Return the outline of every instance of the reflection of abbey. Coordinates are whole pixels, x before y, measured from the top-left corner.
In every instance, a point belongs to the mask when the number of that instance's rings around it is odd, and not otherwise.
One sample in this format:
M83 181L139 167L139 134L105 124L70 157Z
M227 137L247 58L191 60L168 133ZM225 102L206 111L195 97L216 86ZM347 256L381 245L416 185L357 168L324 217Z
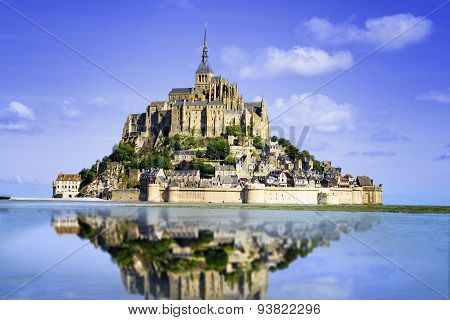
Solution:
M139 148L147 143L154 144L162 136L172 136L180 134L208 137L216 137L225 132L227 126L237 125L241 126L243 132L267 139L269 138L269 125L266 105L263 100L259 102L244 102L243 97L239 94L238 85L220 76L215 76L208 60L208 50L205 30L202 58L201 62L195 74L195 86L188 88L174 88L169 92L168 101L159 101L150 103L146 113L129 115L123 130L122 141L135 143Z
M236 214L210 210L207 215L170 212L163 208L141 209L137 212L130 208L116 208L97 214L59 214L52 217L52 225L58 234L73 233L90 240L93 245L109 253L120 269L123 283L129 293L142 295L147 299L265 299L268 291L269 272L285 269L298 258L306 258L317 246L326 247L333 241L339 240L341 232L362 232L369 229L376 218L356 215L344 219L337 216L330 216L329 221L315 215L275 216L269 213L255 215L251 213Z

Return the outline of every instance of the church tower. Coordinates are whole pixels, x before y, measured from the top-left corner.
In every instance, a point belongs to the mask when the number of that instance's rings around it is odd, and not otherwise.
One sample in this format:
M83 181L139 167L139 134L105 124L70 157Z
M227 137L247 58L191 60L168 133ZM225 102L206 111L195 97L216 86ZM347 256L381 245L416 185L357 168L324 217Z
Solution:
M206 38L206 25L205 23L204 39L202 55L202 59L200 64L196 72L195 79L195 87L199 89L205 89L209 88L209 84L211 81L211 79L214 75L209 63L208 58L208 50Z

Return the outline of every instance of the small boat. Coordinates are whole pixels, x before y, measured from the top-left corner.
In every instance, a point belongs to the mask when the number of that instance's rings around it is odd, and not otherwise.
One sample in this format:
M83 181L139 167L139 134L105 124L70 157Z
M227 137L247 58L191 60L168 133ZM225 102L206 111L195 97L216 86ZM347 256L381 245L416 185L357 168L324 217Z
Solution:
M7 200L11 199L11 196L4 195L0 195L0 200Z

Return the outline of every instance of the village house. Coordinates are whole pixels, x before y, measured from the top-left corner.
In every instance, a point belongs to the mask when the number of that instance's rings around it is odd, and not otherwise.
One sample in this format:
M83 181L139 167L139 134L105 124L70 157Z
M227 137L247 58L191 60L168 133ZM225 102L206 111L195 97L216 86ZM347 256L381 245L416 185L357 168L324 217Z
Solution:
M72 174L60 173L54 181L53 184L53 198L74 198L78 195L82 179L80 174Z
M177 165L183 161L189 162L193 161L196 157L196 150L178 150L173 153L173 164Z
M289 175L288 178L288 185L292 187L303 187L308 186L308 182L309 184L307 177L303 174L298 174L294 173L293 175Z
M237 175L237 171L235 166L233 165L217 165L215 168L215 177L224 176L235 176Z
M272 172L271 172L269 176L267 177L266 182L267 185L270 186L287 187L288 183L288 179L287 172L282 170L276 170Z
M173 185L172 186L176 185L182 187L196 187L199 185L200 181L200 170L172 170L170 176L168 176L169 185Z
M146 193L147 193L147 186L150 184L158 184L161 186L167 185L167 181L166 176L163 169L153 169L155 170L145 172L141 174L140 179L140 191Z
M337 179L333 178L323 178L320 182L321 187L326 188L328 188L337 187L338 181L337 183Z
M235 158L236 168L236 174L241 178L248 178L252 176L255 169L255 163L253 157L249 154L245 154L239 156Z
M273 155L277 158L284 153L283 147L276 142L271 141L267 143L266 144L263 149L263 155Z
M238 186L239 185L238 181L238 177L235 175L233 176L220 176L218 177L219 181L219 186L223 187L224 188L233 188Z

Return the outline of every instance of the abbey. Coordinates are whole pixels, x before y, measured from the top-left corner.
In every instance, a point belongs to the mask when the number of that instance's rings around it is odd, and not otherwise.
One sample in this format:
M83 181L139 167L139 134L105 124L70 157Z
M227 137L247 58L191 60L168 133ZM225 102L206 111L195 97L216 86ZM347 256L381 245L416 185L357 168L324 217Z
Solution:
M227 126L240 125L243 132L255 136L259 136L267 141L270 137L267 109L264 100L257 102L245 102L239 92L238 85L220 76L215 76L208 60L208 49L205 30L201 62L195 74L195 87L183 88L174 88L169 92L167 101L158 101L152 102L147 107L146 113L140 114L130 114L125 123L122 135L122 142L135 144L138 149L147 144L151 146L158 142L163 137L179 134L206 137L216 137L225 132Z

